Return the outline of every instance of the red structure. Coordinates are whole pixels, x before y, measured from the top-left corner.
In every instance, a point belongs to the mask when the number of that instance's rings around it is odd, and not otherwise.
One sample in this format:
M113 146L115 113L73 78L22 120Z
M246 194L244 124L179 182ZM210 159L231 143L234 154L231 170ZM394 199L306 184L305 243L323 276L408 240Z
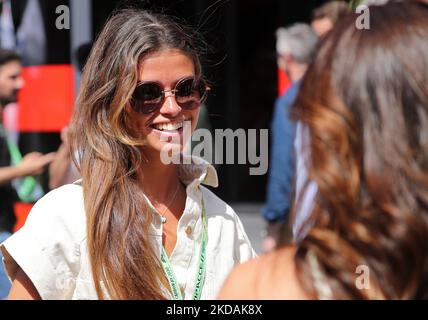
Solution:
M34 66L24 68L23 77L25 82L25 86L21 92L19 97L17 129L22 132L60 132L68 123L72 113L74 96L73 87L73 75L74 73L72 65L47 65L43 66Z

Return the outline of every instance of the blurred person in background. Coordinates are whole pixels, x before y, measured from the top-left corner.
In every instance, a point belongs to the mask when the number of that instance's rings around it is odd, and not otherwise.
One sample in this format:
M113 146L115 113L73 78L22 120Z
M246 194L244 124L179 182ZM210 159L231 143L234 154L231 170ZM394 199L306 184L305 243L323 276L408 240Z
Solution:
M13 180L27 176L41 174L46 165L53 160L54 154L43 155L39 153L35 152L27 154L17 166L11 165L11 146L12 142L7 136L2 124L2 117L4 108L7 104L17 102L18 92L23 87L24 83L21 72L22 72L21 59L17 53L8 50L0 49L0 242L4 241L12 234L16 219L14 211L14 204L19 199L16 191L12 185ZM3 269L2 263L0 266L0 299L5 299L10 288L10 283ZM2 258L0 253L0 260Z
M312 17L311 25L313 29L319 37L321 37L328 33L334 26L337 22L341 18L346 15L350 11L348 3L345 1L330 1L313 10Z
M60 135L62 143L58 149L55 159L50 163L49 168L49 188L52 190L64 185L72 183L80 179L80 175L72 159L72 155L70 152L70 145L69 141L70 131L70 126L65 126L67 127L63 128Z
M428 299L428 46L428 4L412 0L406 1L389 1L385 6L370 6L371 26L369 30L355 28L356 14L348 15L324 40L314 62L306 74L293 111L295 118L308 128L310 156L307 162L310 179L316 182L319 189L311 213L312 224L306 235L292 246L279 247L276 251L238 267L227 280L219 298L228 299Z
M296 125L290 118L290 111L299 89L301 79L305 73L308 65L312 60L315 53L318 41L317 36L308 24L298 23L286 28L279 28L276 33L277 43L278 66L284 71L292 82L291 87L276 101L271 126L271 160L268 180L266 205L262 209L262 214L267 224L266 233L263 242L263 251L267 252L273 249L276 244L281 224L287 219L289 211L292 205L292 196L294 189L295 166L294 161L294 142L296 130Z
M62 129L60 136L61 140L61 144L58 149L56 157L49 166L49 188L52 190L64 185L73 183L80 178L80 174L73 161L70 149L69 137L71 134L71 128L69 125ZM85 65L92 49L93 43L85 43L78 47L75 53L78 70L82 73Z

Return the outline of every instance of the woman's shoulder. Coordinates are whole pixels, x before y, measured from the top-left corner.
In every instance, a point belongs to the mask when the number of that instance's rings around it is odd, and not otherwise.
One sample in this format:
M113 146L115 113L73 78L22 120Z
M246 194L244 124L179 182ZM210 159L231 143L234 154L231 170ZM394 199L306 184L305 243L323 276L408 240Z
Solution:
M42 199L48 197L56 196L63 197L68 195L69 196L81 196L83 195L82 186L81 180L77 180L76 182L70 184L66 184L62 186L52 190L45 195Z
M50 212L58 214L69 211L76 211L76 209L82 209L83 201L83 190L81 185L77 183L73 183L62 186L49 192L37 202L34 206L34 208L38 208L42 207ZM61 208L63 210L58 210Z
M23 228L24 230L38 228L42 230L50 229L50 233L58 234L65 231L76 240L82 238L85 234L86 217L84 208L82 187L77 184L68 184L51 191L38 201L33 207L29 215Z
M303 290L296 273L294 259L295 251L295 247L284 247L275 251L258 257L236 267L229 276L222 289L219 298L226 300L244 299L259 300L273 300L278 299L283 300L308 299L307 295Z
M86 238L86 220L84 211L82 190L79 185L74 184L61 187L50 192L37 202L32 209L23 227L1 244L0 248L4 257L4 264L10 278L15 279L21 269L31 281L43 299L59 299L71 297L73 290L73 282L80 270L81 245Z

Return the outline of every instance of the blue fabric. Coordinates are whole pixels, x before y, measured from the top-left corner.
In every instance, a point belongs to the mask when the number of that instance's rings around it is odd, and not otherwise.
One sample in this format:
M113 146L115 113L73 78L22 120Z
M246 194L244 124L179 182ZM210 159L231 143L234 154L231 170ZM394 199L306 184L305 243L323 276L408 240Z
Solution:
M11 284L4 269L2 259L3 261L3 257L0 250L0 300L6 299L8 295L9 291L11 287ZM4 242L8 237L12 235L11 233L7 232L0 232L0 243Z
M295 169L294 143L296 132L296 123L290 119L290 111L299 90L300 82L296 81L286 92L286 93L277 99L271 124L271 151L266 203L262 210L262 214L265 220L272 222L285 221L292 202L291 196L293 189L293 181Z

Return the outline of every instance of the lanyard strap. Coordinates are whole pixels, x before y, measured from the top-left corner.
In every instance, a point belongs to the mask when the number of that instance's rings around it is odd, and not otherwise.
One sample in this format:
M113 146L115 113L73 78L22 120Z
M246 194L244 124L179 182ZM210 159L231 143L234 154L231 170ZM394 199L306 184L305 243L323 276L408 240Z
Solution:
M22 160L22 156L17 146L8 136L2 125L0 123L0 133L1 135L5 140L6 141L11 160L12 164L15 165L19 164Z
M14 186L21 201L26 202L34 202L44 194L41 187L38 183L35 178L31 176L27 176L20 179L15 180ZM17 165L21 162L23 158L16 143L9 138L6 132L0 123L0 134L6 141L12 165Z
M208 235L207 222L204 202L202 198L202 211L203 233L199 261L198 271L196 276L196 280L195 291L193 295L193 300L200 300L205 279L206 269L206 248L208 240ZM184 300L183 295L180 288L164 246L162 246L161 263L169 283L173 296L174 300Z

